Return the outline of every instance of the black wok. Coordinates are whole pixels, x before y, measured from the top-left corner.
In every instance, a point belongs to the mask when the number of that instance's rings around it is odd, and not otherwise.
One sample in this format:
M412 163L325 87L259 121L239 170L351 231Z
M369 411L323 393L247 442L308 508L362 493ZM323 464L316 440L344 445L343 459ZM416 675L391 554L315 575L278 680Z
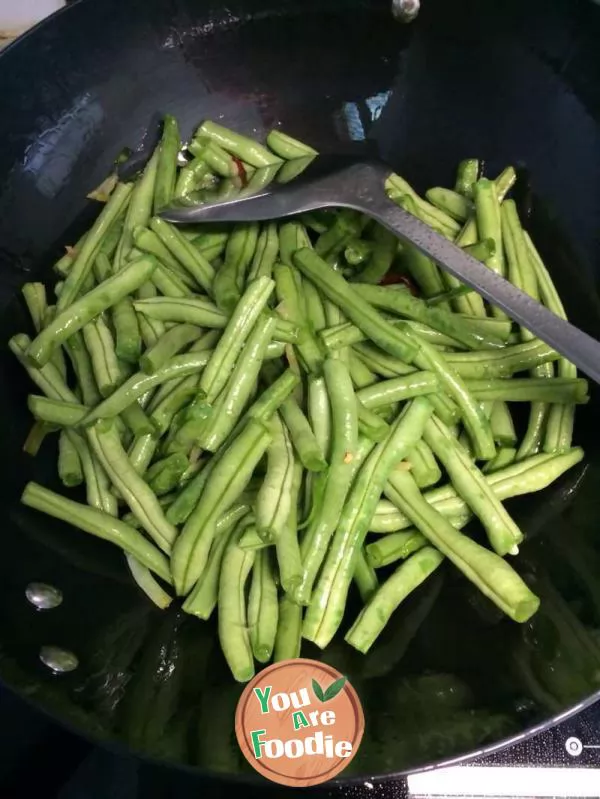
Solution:
M392 22L388 2L232 0L225 10L209 0L80 0L9 47L0 58L0 277L2 305L0 377L2 552L0 559L0 677L10 687L82 735L181 767L251 779L233 738L233 714L240 687L233 684L215 643L214 628L172 611L156 612L132 584L119 551L19 506L18 497L28 478L56 487L54 449L46 444L36 460L21 452L30 421L25 403L30 384L4 345L10 334L29 328L17 293L22 282L44 276L65 243L74 243L98 208L84 197L104 177L122 147L140 148L154 139L160 114L175 113L187 133L206 116L259 136L276 124L321 149L333 149L338 141L372 139L395 168L418 187L450 184L457 161L470 155L484 158L491 173L511 162L526 170L519 202L531 210L529 222L573 320L593 335L600 335L600 309L594 283L599 270L600 168L600 9L590 1L423 0L420 18L409 27ZM365 706L367 736L343 779L397 773L505 744L600 696L600 546L598 537L600 456L596 423L596 398L578 414L575 439L586 448L587 460L544 493L509 505L529 538L516 564L542 595L542 612L524 627L498 617L450 570L420 590L397 616L372 657L355 656L339 641L323 656L350 676ZM65 602L55 611L36 612L25 598L25 586L39 579L61 588ZM79 669L54 677L38 658L41 645L65 646L79 657ZM308 646L305 656L322 657Z

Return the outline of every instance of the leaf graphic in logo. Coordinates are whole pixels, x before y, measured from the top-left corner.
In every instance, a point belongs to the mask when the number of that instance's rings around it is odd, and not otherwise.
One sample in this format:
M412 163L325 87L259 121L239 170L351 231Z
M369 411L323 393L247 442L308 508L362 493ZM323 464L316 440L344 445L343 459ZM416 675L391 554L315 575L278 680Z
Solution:
M346 683L346 677L342 676L342 677L336 680L326 689L324 693L324 697L323 701L328 701L334 698L341 692L344 687Z
M321 687L314 677L312 680L312 688L315 695L319 701L324 702L325 700L323 691Z

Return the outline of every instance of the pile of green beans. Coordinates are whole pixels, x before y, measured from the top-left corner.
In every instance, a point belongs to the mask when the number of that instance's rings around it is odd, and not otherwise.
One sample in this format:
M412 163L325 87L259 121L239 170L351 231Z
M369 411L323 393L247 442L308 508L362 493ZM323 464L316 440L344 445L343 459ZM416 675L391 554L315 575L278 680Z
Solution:
M400 603L440 568L456 567L512 620L525 623L540 604L511 561L526 538L503 503L510 497L542 490L584 457L572 441L575 404L587 402L587 384L564 359L406 243L400 244L378 224L352 210L332 210L258 224L173 226L156 214L175 199L205 192L228 196L242 187L291 180L316 156L316 150L274 129L264 145L207 120L183 146L177 121L168 115L158 147L137 179L123 183L113 177L96 221L56 264L55 301L43 283L27 283L22 290L33 330L13 336L9 346L36 387L27 402L34 421L24 448L34 456L47 435L58 435L58 478L74 495L68 498L32 481L24 488L22 503L121 547L133 580L158 607L165 608L178 596L184 611L204 621L217 614L219 640L235 681L249 681L259 663L299 656L303 638L325 649L343 625L349 645L367 653ZM454 189L434 187L422 198L397 174L385 184L390 198L560 314L565 314L550 275L508 196L516 175L510 166L494 180L479 176L478 162L470 158L468 171L461 167ZM363 605L349 625L344 619L353 590ZM474 518L481 524L470 533L460 532ZM518 408L525 402L530 412L521 421Z

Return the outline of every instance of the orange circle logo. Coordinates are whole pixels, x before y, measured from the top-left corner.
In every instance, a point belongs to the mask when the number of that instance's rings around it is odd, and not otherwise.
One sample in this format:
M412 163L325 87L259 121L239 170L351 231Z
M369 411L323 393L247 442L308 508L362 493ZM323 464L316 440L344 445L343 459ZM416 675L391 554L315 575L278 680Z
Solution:
M357 693L342 674L331 666L309 659L299 658L275 663L262 671L247 685L238 703L236 714L236 735L244 756L257 771L270 780L290 787L305 787L317 785L334 778L347 766L356 753L364 731L364 715Z

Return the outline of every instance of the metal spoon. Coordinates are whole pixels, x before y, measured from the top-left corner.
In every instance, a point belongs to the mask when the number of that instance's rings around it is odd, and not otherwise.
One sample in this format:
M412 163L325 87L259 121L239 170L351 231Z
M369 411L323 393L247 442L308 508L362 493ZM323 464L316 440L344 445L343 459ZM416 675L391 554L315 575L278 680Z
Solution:
M385 193L384 184L392 172L383 162L341 155L322 155L285 163L288 172L291 164L296 163L294 179L282 182L283 166L278 171L270 167L255 172L246 187L224 197L209 193L190 195L161 212L160 217L175 223L222 222L244 222L274 219L328 207L345 207L359 211L371 217L430 257L445 270L469 286L560 353L596 382L600 384L600 342L568 322L560 318L496 273L391 201Z

